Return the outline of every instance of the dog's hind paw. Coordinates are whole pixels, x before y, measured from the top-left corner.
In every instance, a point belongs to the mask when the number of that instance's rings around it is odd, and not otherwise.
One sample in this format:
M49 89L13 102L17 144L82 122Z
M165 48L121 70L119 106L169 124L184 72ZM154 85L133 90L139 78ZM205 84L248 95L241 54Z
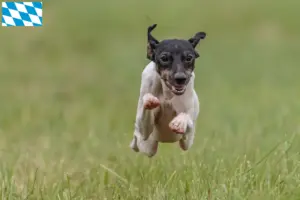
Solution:
M148 93L144 95L143 98L143 104L144 108L150 110L155 108L159 106L160 104L160 102L158 98L149 93Z
M130 148L136 152L139 152L139 149L137 145L137 139L135 135L134 137L130 144Z
M178 134L185 134L186 132L188 123L187 118L185 114L182 113L177 116L170 122L169 127L172 131Z

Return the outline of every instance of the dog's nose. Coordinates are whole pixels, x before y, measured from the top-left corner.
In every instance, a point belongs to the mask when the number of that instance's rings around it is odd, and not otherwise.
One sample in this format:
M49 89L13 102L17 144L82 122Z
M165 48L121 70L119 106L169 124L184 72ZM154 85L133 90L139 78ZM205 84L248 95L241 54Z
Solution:
M175 78L175 82L179 85L181 85L185 83L187 78L185 74L183 73L176 73L174 77Z

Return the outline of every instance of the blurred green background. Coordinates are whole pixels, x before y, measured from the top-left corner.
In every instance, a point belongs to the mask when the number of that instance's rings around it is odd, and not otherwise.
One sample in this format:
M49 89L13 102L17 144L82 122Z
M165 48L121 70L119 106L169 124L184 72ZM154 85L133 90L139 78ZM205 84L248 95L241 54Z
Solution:
M299 145L300 123L300 78L300 38L299 13L300 1L258 0L166 1L153 0L149 1L128 0L94 1L43 1L43 28L1 27L0 34L0 193L3 199L88 199L286 199L298 199L300 195ZM208 35L197 48L201 55L196 64L196 80L195 87L201 103L201 108L194 145L188 152L182 152L176 144L161 144L158 153L152 160L134 152L128 147L132 137L142 69L150 62L146 58L146 32L148 25L159 24L152 34L159 40L170 38L189 38L199 31L205 31Z

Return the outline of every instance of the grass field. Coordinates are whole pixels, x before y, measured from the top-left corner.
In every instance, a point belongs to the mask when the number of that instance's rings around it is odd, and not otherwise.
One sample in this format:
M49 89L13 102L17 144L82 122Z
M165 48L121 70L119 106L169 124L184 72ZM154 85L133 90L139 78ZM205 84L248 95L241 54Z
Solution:
M84 199L112 200L116 199L187 200L300 200L300 78L300 50L299 1L293 0L253 0L203 1L189 0L185 2L151 0L147 1L130 0L92 1L54 1L44 1L44 26L40 28L0 28L0 196L2 200L25 199ZM141 73L146 63L146 28L156 22L159 27L152 33L159 39L172 37L189 38L199 31L206 31L207 37L198 48L201 56L196 65L196 88L201 104L201 108L194 145L188 152L182 152L177 144L161 144L157 155L151 159L134 152L128 147L132 137Z

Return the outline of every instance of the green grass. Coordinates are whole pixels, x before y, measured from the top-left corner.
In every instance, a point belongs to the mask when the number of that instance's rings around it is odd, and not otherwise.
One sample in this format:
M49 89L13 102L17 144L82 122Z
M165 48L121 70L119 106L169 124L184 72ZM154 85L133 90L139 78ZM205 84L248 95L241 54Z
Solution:
M0 28L0 199L21 199L146 199L245 200L300 200L300 157L299 153L300 135L300 66L300 49L299 2L294 0L204 1L189 0L185 3L168 0L164 1L155 0L147 1L130 0L126 1L67 1L44 1L44 26L40 28ZM198 31L207 31L207 37L198 48L201 54L196 66L196 88L201 104L201 108L194 145L188 152L182 152L177 144L161 144L156 156L151 159L134 152L128 147L132 137L141 73L146 63L146 28L153 23L159 23L153 34L159 39L173 37L188 38Z

